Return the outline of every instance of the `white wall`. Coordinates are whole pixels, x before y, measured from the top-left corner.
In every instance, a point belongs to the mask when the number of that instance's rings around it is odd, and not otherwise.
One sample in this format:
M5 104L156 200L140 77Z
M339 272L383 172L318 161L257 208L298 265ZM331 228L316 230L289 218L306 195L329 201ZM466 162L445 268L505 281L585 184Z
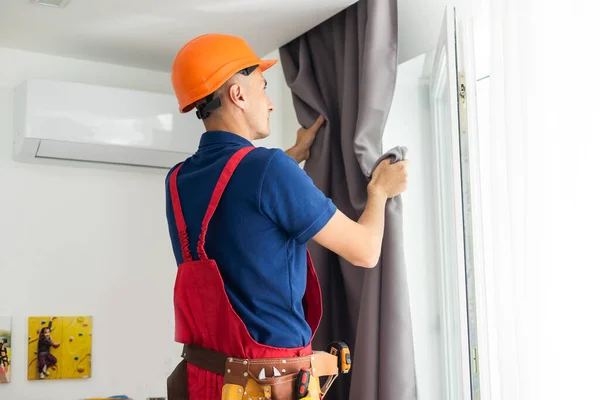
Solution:
M285 81L282 69L281 72L281 86L283 89L283 95L280 102L276 103L282 114L282 123L281 127L283 134L281 135L282 141L281 145L285 148L288 148L294 145L296 139L297 131L300 127L297 119L293 101L292 93Z
M0 200L0 273L2 285L0 292L0 315L13 316L12 383L0 386L0 400L59 400L125 394L136 399L166 395L165 379L179 359L180 346L173 343L172 288L176 270L165 220L164 171L60 162L38 165L17 163L12 160L13 123L12 88L27 78L45 78L108 85L143 90L171 93L169 74L6 49L0 49L0 181L2 185ZM93 315L92 379L79 381L26 381L27 317L36 315ZM281 135L284 117L281 107L272 114L272 137L257 145L277 147L291 139ZM281 104L284 95L282 70L277 66L267 73L272 101ZM287 125L294 129L295 120Z
M430 110L427 80L421 79L426 56L422 55L399 65L393 103L384 133L383 142L384 152L397 145L407 146L410 163L408 189L402 196L403 200L405 241L404 243L411 307L416 364L417 383L420 400L439 400L445 397L442 388L443 383L440 327L439 286L438 281L439 269L434 250L437 245L434 239L436 237L434 191L432 132L430 124Z

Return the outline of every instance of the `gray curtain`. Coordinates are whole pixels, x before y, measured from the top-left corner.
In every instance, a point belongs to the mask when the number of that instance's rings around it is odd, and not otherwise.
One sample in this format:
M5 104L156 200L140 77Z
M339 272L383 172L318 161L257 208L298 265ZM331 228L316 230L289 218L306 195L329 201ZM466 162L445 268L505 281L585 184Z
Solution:
M361 0L353 5L281 48L280 56L287 83L292 92L297 118L302 126L309 127L321 113L327 121L318 136L304 169L318 186L348 217L358 220L366 203L368 178L375 163L382 154L382 134L390 110L396 78L398 59L397 0ZM399 197L387 203L386 225L382 256L378 266L370 271L355 267L315 243L309 244L318 272L324 296L324 317L314 343L315 349L322 349L334 339L348 342L353 354L352 374L339 378L327 398L334 400L413 400L417 398L411 320L403 246L402 205Z

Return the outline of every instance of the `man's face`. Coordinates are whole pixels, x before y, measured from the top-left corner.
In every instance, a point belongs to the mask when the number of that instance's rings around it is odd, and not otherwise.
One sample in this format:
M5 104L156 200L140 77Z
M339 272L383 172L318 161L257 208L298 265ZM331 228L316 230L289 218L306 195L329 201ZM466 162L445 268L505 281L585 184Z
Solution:
M246 88L247 92L248 108L246 111L247 120L250 126L256 135L256 139L262 139L268 137L270 133L270 113L274 110L274 106L266 92L267 83L261 71L257 68L248 78L248 84Z

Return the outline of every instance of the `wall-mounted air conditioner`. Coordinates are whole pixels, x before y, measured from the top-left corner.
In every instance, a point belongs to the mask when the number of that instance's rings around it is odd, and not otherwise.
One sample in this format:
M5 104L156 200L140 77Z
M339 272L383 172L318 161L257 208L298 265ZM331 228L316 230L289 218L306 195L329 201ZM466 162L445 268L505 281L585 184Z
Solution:
M200 121L192 114L182 114L178 112L176 98L172 95L77 83L42 80L27 80L15 89L15 132L14 153L16 160L30 162L41 159L58 159L164 168L169 168L186 158L196 150L203 127Z

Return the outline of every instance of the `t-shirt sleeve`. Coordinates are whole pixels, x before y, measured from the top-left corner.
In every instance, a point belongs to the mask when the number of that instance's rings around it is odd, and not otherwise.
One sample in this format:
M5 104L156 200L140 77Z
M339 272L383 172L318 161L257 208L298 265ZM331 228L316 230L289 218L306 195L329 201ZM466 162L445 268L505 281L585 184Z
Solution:
M261 187L259 191L259 206L262 213L268 217L295 240L301 243L306 243L316 235L329 221L336 212L336 208L332 201L323 194L314 184L312 180L296 162L281 150L277 150L270 159L262 177Z

